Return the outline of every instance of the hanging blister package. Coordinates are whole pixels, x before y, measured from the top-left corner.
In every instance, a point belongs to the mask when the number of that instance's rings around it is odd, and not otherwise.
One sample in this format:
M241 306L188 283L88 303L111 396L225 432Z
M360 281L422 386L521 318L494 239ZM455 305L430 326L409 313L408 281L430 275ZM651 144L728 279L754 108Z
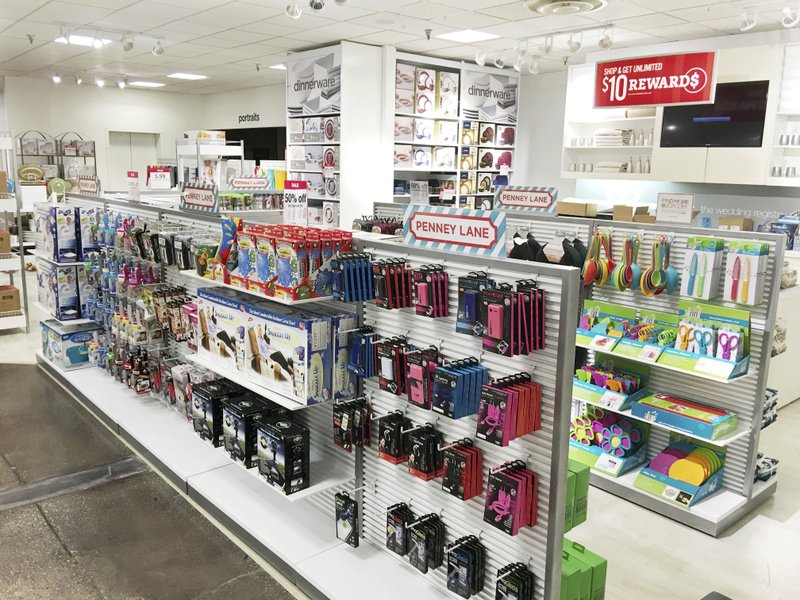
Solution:
M499 446L506 446L513 440L537 430L541 427L541 385L532 381L526 372L499 379L482 387L478 412L476 437Z
M376 306L390 310L410 307L413 303L412 282L412 272L404 259L388 259L374 262L372 266L372 272L374 284Z
M409 526L407 533L409 545L408 554L410 564L424 574L430 569L439 568L443 563L444 557L445 533L445 527L440 517L435 513L422 516Z
M443 366L438 368L434 371L432 410L453 419L459 419L477 412L479 404L481 386L488 381L488 369L480 365L476 358L468 358L447 363Z
M465 439L445 448L442 455L443 467L442 490L462 500L468 500L482 493L483 471L482 450L473 447L471 439Z
M489 473L487 486L484 517L484 521L506 533L513 536L517 535L521 527L537 525L537 511L538 475L527 469L520 460L505 464Z
M348 362L347 367L348 371L360 377L368 378L373 377L376 373L376 356L374 340L376 335L371 327L365 326L353 331L349 332L349 341Z
M336 537L355 548L359 547L359 504L345 492L339 492L334 496L336 521Z
M449 316L449 274L439 265L425 265L413 272L414 294L416 301L416 314L433 318L445 317Z
M416 350L406 353L407 372L406 377L406 388L409 403L425 409L430 410L432 405L434 385L434 376L436 369L443 364L443 356L434 346L426 349Z
M458 278L458 311L455 332L478 337L484 336L485 324L481 322L481 311L480 298L482 290L494 288L495 282L488 278L488 274L481 272L472 272L467 275Z
M469 598L483 590L485 574L485 548L475 536L470 535L456 540L448 549L447 582L447 589L464 598Z
M359 398L334 404L333 414L334 444L350 452L355 447L367 447L371 445L370 431L371 407L364 398Z
M360 253L341 253L332 259L331 263L333 294L334 299L345 302L364 302L376 298L373 286L372 266L369 255Z
M430 424L426 424L409 432L407 437L408 459L408 473L425 481L428 481L443 474L442 454L439 448L442 444L443 436Z
M414 515L408 506L404 503L399 503L388 508L386 516L386 545L389 550L401 556L405 556L408 552L409 547L408 532L408 525L414 521Z
M408 346L404 337L380 340L376 345L376 352L379 383L380 388L395 395L403 395L406 390L406 353Z
M498 570L497 577L496 598L499 600L511 599L520 600L533 600L535 592L535 576L527 568L525 564L521 563L513 563Z
M399 464L408 460L407 441L407 437L406 430L411 429L411 421L402 413L398 411L385 416L379 419L378 435L379 451L377 456L394 464Z
M516 295L507 284L503 284L497 288L482 290L480 298L481 322L485 325L482 344L483 349L493 353L509 356L515 356L514 336L516 324Z

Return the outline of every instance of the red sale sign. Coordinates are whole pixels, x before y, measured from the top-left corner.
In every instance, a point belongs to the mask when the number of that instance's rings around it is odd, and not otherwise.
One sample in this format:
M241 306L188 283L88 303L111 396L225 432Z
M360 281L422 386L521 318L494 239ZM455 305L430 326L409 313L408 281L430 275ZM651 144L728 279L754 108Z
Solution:
M703 52L628 59L598 63L596 67L595 90L595 108L713 103L715 88L715 52Z

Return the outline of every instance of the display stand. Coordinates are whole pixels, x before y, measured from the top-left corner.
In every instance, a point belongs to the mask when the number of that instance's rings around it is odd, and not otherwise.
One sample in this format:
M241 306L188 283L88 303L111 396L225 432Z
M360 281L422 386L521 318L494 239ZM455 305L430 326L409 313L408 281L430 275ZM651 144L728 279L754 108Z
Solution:
M22 235L17 235L17 243L10 254L0 254L0 274L7 276L10 284L15 285L15 275L19 274L22 285L19 310L0 312L0 330L23 328L28 332L29 326L27 307L27 283L25 275L25 247ZM0 132L0 171L4 172L7 178L12 179L8 183L12 185L14 191L9 193L7 189L0 189L0 213L3 218L3 228L9 230L12 223L16 223L17 231L22 233L21 202L19 196L20 190L17 184L17 172L14 157L14 140L8 133Z

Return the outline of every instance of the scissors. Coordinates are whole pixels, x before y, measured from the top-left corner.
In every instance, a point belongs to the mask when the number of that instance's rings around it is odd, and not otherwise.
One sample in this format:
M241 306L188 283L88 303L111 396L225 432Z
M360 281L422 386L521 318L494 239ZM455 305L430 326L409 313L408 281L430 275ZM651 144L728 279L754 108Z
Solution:
M739 342L739 336L734 334L724 332L719 334L718 340L719 344L723 351L721 356L725 360L731 360L732 353L733 353L737 350Z
M657 337L657 341L659 346L669 346L673 344L676 340L677 333L673 330L664 330L659 333Z
M705 330L705 331L697 329L693 332L694 340L698 346L698 354L708 355L708 349L712 342L713 338L712 332Z
M678 348L682 350L687 350L689 341L690 341L694 332L694 327L690 326L692 325L681 324L678 330Z

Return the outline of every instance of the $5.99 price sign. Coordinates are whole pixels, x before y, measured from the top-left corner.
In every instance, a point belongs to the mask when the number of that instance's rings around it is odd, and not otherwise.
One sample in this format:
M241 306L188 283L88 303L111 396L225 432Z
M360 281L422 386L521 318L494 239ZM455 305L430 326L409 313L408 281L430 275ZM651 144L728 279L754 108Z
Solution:
M629 59L597 63L596 68L595 91L595 108L713 103L715 88L715 52L702 52L702 53L680 54Z

